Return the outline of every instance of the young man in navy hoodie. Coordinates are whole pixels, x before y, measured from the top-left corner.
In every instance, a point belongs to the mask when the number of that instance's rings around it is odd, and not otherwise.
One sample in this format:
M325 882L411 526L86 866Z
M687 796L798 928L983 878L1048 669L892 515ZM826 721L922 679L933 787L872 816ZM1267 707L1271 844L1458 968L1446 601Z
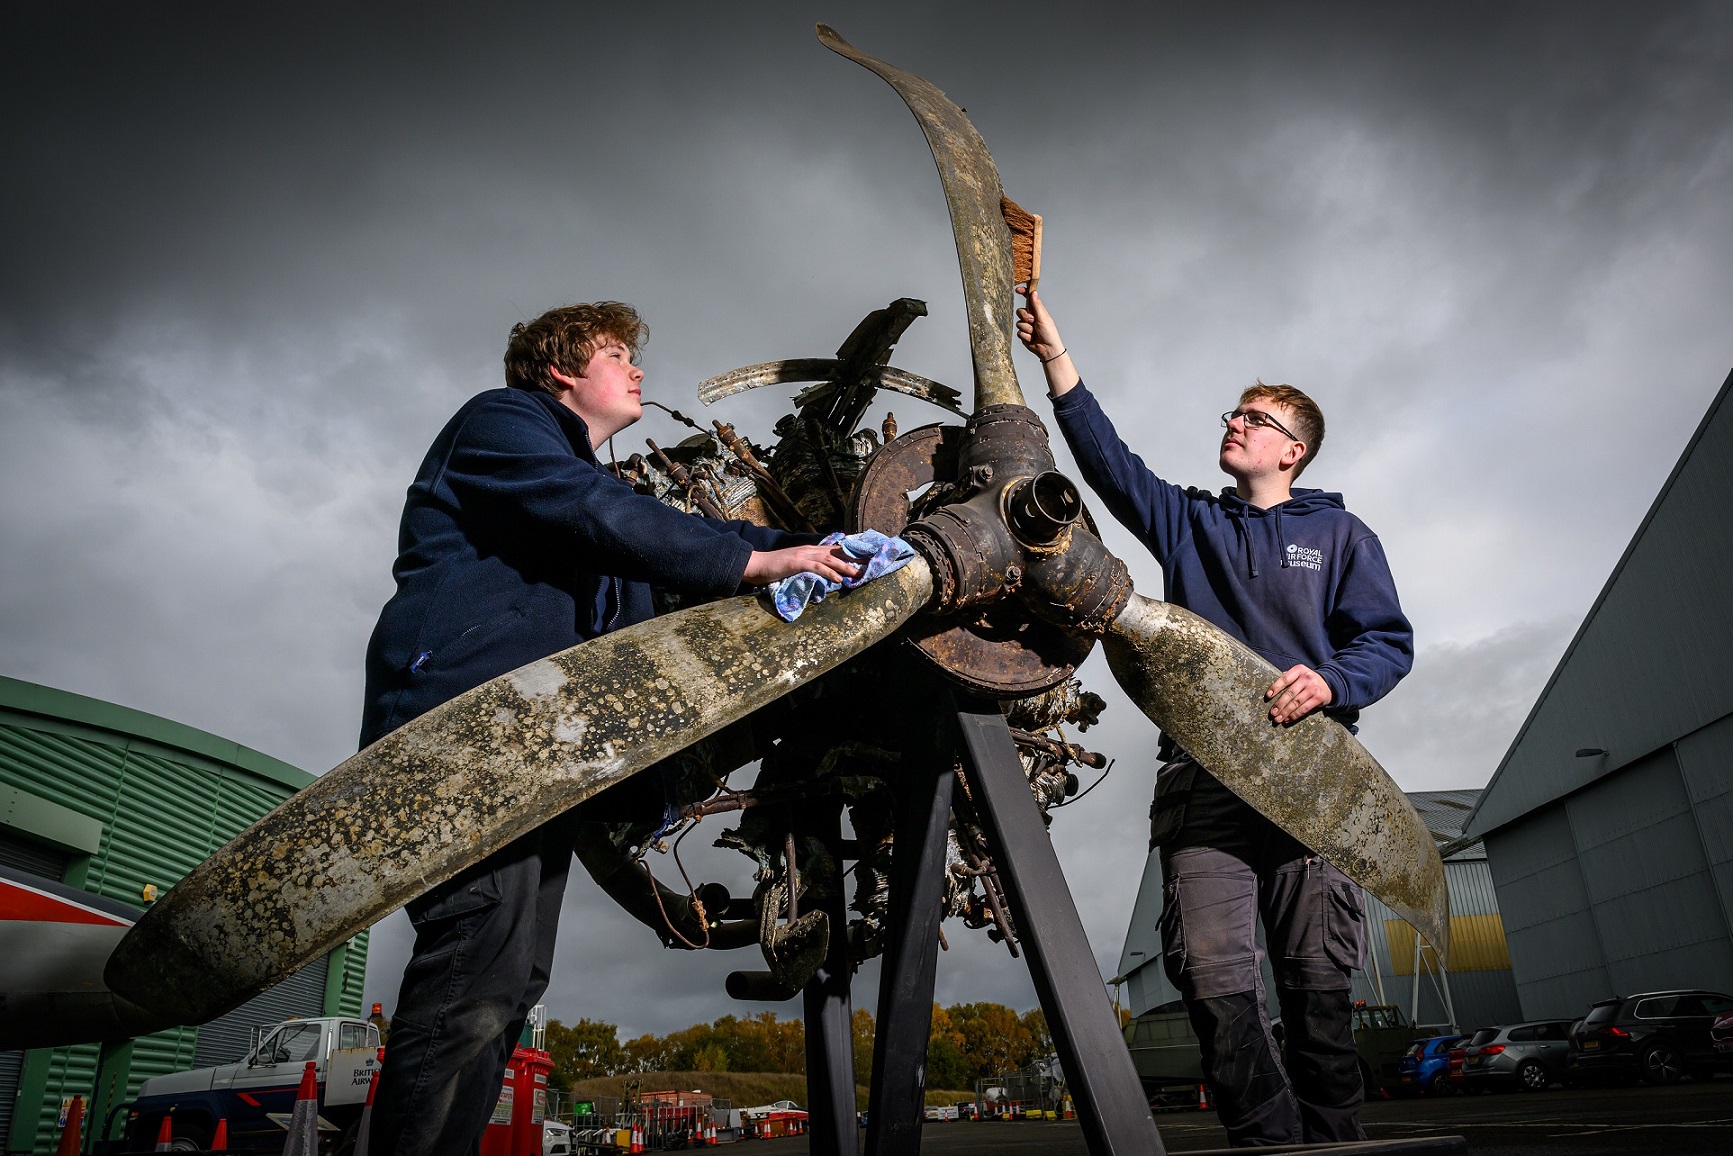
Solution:
M1037 291L1018 312L1018 337L1042 360L1058 426L1087 482L1115 517L1148 547L1164 571L1164 598L1205 618L1257 651L1281 672L1266 692L1272 725L1288 725L1317 710L1351 729L1361 709L1385 695L1411 668L1413 639L1377 536L1344 508L1339 494L1292 487L1323 441L1324 418L1313 400L1291 386L1252 385L1224 418L1219 463L1235 484L1217 494L1164 482L1127 448L1085 385ZM1236 797L1164 734L1152 816L1152 845L1160 845L1165 885L1161 928L1165 971L1181 994L1196 1033L1221 1120L1235 1146L1363 1139L1358 1115L1364 1096L1351 1024L1350 973L1365 962L1365 912L1358 886ZM1286 1064L1272 1035L1254 931L1261 918L1277 986L1286 1046Z
M368 647L362 746L462 692L532 661L653 616L651 584L701 596L723 596L808 570L839 580L858 571L836 548L750 524L689 516L635 491L599 461L597 453L613 435L640 419L643 372L635 362L648 330L634 310L616 301L558 308L513 329L505 358L507 388L486 391L467 402L437 436L408 492L400 532L395 594L385 606ZM476 1153L499 1092L503 1071L529 1012L549 982L560 905L573 852L573 819L554 819L407 906L416 937L393 1016L390 1046L374 1107L371 1151L377 1156Z

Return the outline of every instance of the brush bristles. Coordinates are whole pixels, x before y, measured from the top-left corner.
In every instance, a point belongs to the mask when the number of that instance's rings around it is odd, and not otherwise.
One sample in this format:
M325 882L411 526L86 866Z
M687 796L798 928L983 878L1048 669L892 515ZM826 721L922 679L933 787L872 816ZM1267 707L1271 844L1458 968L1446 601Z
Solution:
M1036 289L1040 275L1040 263L1042 220L1041 216L1029 212L1002 195L1001 211L1012 237L1013 284L1027 284L1031 293Z

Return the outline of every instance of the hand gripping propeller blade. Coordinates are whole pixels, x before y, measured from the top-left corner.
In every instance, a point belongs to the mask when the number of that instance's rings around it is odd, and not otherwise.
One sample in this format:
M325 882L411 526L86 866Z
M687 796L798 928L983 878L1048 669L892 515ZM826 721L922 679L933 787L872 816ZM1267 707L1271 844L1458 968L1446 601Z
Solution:
M1201 618L1181 608L1135 594L1104 635L1106 654L1117 680L1140 709L1236 795L1372 893L1413 926L1435 947L1441 960L1449 959L1449 908L1442 863L1434 840L1405 795L1347 728L1316 714L1283 728L1270 723L1264 693L1280 672L1251 650Z
M329 772L238 836L157 901L118 945L105 971L109 988L176 1023L201 1023L231 1009L444 880L578 803L779 698L888 636L929 601L933 584L928 566L917 557L899 571L810 608L796 623L783 623L752 596L692 608L626 628L502 675L414 719Z

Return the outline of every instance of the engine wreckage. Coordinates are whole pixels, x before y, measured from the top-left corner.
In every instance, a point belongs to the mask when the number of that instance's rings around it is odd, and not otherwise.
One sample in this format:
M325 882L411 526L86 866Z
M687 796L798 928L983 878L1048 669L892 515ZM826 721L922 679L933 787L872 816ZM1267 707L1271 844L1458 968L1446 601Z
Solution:
M907 654L882 649L866 652L710 740L695 745L590 804L579 859L606 892L672 948L735 948L758 942L769 970L731 974L728 992L753 1001L793 999L823 962L830 934L846 934L851 965L879 955L885 944L894 838L890 789L903 766L932 758L931 731L905 725L931 708L896 689L923 680ZM700 432L667 449L654 443L616 467L637 489L683 511L807 531L878 529L890 534L955 500L963 480L952 478L958 426L926 426L899 437L894 413L877 430L861 424L878 390L889 387L957 413L958 392L887 364L897 338L927 309L921 301L903 298L867 315L831 359L802 359L748 367L704 381L698 396L708 404L747 388L824 375L794 399L796 409L776 424L774 445L757 445L718 419L707 432L677 410L672 415ZM1106 704L1069 675L1072 664L1028 670L1026 648L987 650L994 665L977 673L976 688L1003 697L1001 703L1034 799L1043 816L1079 792L1078 768L1105 769L1107 759L1072 742L1065 728L1088 730ZM1013 919L960 768L945 850L944 918L959 918L1019 952ZM741 824L716 840L753 860L756 886L749 901L736 900L718 883L667 885L655 879L645 854L674 848L707 816L743 811ZM822 838L798 834L801 810L827 801L845 806L854 838L842 846L848 869ZM831 928L824 908L846 888L851 917L846 927ZM730 771L762 761L751 789L734 791L724 782ZM666 612L685 608L679 597L665 595Z
M611 896L674 946L762 949L766 967L732 974L728 990L751 999L804 998L814 1153L855 1151L849 977L860 958L883 954L867 1151L887 1154L918 1149L924 1061L942 916L984 928L1026 958L1092 1152L1161 1152L1161 1144L1043 823L1076 789L1075 767L1102 761L1071 741L1102 709L1073 674L1098 640L1129 699L1228 787L1410 920L1445 955L1449 912L1436 846L1403 794L1346 728L1319 716L1273 728L1261 699L1275 668L1199 617L1134 592L1125 566L1101 545L1073 483L1057 472L1043 425L1024 403L1012 364L1012 251L992 156L963 113L929 82L859 52L821 24L820 42L887 80L914 113L938 164L961 264L974 374L972 408L963 424L861 428L876 391L889 388L963 415L957 391L888 365L892 347L925 306L906 298L868 316L833 357L752 365L703 383L706 402L755 386L811 381L762 447L723 424L621 467L639 488L679 507L803 529L870 528L903 535L918 553L905 567L783 623L751 596L680 608L513 671L435 708L353 756L239 836L160 899L118 946L106 970L118 1022L138 1029L214 1018L547 819L584 803L583 864ZM755 862L754 894L737 898L715 884L654 879L645 853L677 845L708 816L739 812L725 839ZM727 775L756 759L761 767L750 790L730 789Z

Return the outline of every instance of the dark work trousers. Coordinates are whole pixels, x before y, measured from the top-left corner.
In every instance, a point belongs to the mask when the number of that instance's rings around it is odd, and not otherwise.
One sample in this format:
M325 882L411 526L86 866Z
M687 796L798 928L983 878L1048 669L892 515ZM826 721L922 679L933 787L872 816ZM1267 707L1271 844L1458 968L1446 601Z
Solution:
M531 1009L548 986L561 903L573 854L574 816L567 814L526 835L407 906L417 936L399 993L375 1101L369 1150L375 1156L475 1156L501 1090L504 1071Z
M1181 994L1200 1041L1204 1070L1231 1145L1239 1146L1365 1139L1357 1117L1365 1096L1350 1022L1351 971L1365 962L1365 910L1358 886L1235 796L1198 765L1184 758L1161 769L1151 834L1161 847L1165 887L1161 929L1165 972ZM1274 1041L1261 973L1255 923L1261 919L1278 992L1288 1062Z

